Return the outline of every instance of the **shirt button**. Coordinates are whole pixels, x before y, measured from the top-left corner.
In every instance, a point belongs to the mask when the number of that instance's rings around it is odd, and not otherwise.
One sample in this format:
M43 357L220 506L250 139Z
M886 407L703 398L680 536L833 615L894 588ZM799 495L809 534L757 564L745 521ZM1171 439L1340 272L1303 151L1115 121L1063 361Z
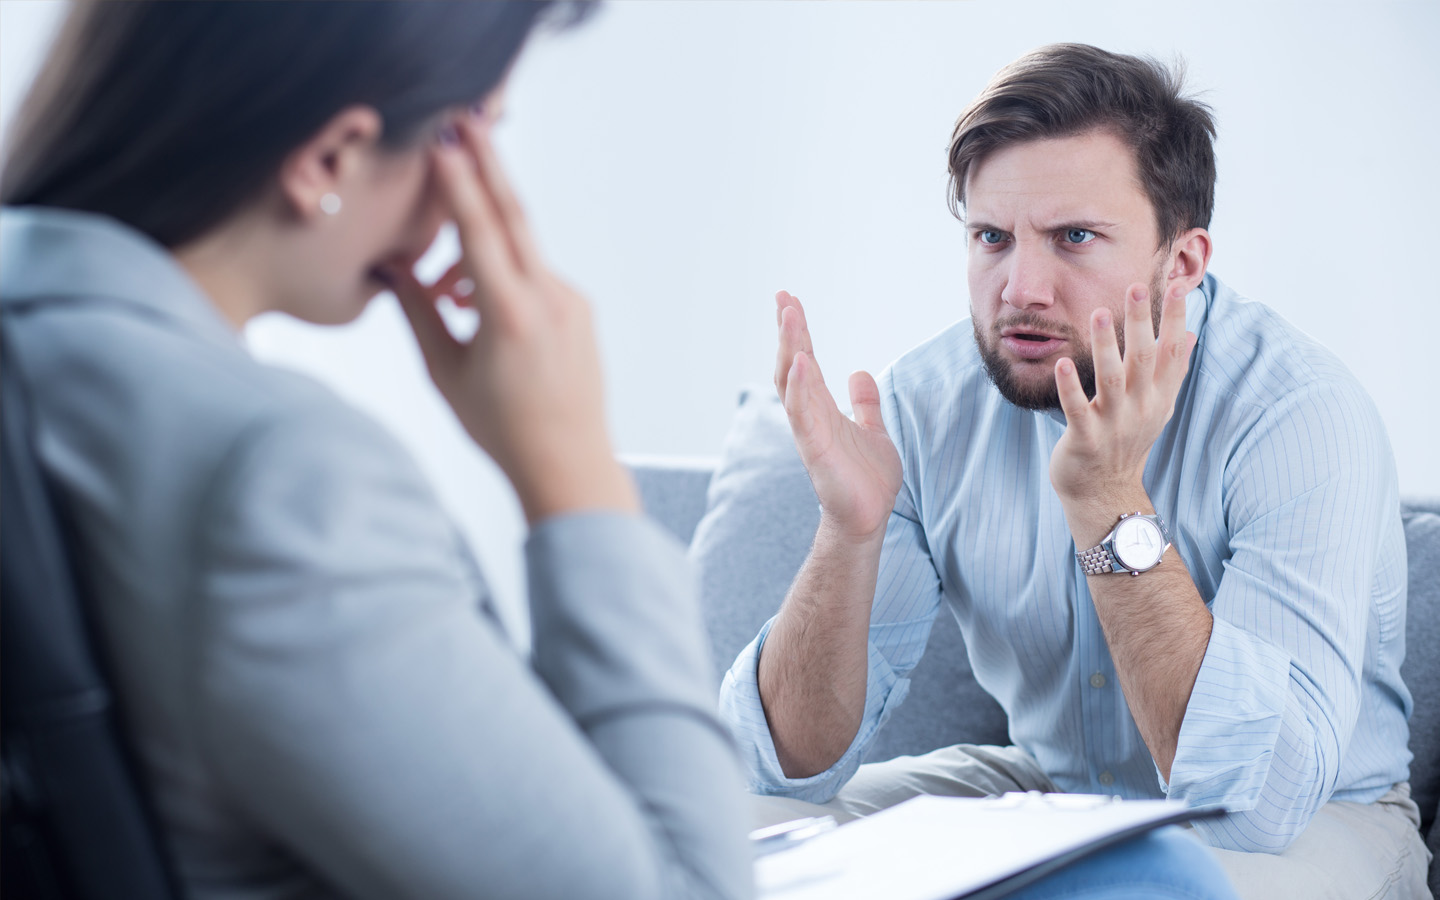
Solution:
M1103 785L1107 787L1113 785L1115 778L1109 771L1100 773L1097 780Z
M1105 686L1106 682L1105 676L1101 672L1096 672L1090 676L1089 683L1094 688L1101 688Z

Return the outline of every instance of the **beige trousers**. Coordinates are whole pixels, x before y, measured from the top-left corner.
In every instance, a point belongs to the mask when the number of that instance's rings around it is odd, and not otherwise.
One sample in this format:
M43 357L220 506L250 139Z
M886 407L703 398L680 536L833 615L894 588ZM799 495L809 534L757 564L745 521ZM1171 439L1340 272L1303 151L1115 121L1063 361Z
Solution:
M1210 849L1244 900L1432 900L1426 882L1430 855L1420 838L1418 806L1410 799L1408 783L1401 783L1373 804L1332 802L1325 805L1287 851L1277 855ZM757 827L808 815L829 814L843 822L878 811L918 795L977 796L1029 790L1052 791L1058 790L1030 755L1015 747L956 745L916 757L903 757L863 766L835 799L821 806L785 798L757 797L752 807Z

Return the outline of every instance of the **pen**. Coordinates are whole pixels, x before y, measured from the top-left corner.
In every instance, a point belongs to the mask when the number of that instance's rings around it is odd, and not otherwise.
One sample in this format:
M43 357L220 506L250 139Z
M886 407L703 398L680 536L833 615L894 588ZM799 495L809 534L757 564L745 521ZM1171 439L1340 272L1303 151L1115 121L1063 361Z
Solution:
M792 848L809 839L835 829L838 821L832 816L802 818L752 831L749 836L757 857Z

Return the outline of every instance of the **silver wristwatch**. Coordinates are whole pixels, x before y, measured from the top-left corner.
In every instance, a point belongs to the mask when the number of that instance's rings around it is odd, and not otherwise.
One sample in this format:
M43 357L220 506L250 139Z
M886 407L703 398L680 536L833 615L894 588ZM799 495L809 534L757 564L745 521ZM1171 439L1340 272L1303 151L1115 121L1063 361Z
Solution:
M1136 576L1157 566L1171 543L1171 536L1163 520L1157 515L1148 515L1138 512L1122 515L1117 524L1095 547L1075 554L1085 575L1096 575L1110 573L1126 573Z

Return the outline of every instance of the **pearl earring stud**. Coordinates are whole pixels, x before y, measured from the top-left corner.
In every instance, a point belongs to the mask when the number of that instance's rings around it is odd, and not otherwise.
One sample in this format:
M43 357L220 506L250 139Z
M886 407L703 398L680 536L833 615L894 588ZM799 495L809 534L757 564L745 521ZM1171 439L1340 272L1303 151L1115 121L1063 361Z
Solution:
M336 215L341 209L343 204L341 198L336 194L332 192L323 195L320 199L319 204L321 211L330 216Z

